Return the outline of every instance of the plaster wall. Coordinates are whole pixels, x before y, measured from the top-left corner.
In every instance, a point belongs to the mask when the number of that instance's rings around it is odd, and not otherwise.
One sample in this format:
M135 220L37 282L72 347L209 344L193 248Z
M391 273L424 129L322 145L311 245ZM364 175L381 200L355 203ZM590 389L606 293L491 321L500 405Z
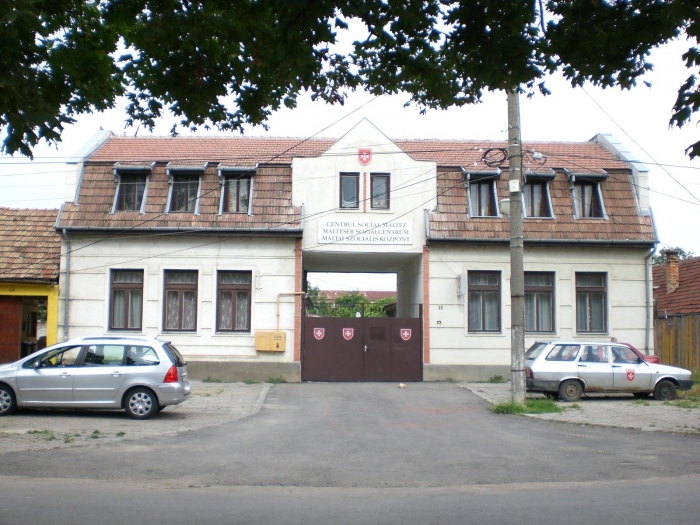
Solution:
M470 247L443 244L430 246L430 305L425 307L429 309L431 356L430 363L434 365L506 365L510 363L510 265L508 246L480 246ZM537 340L558 339L580 339L609 341L612 337L631 343L641 350L645 349L645 332L646 314L644 249L630 248L559 247L525 247L524 271L554 272L555 276L554 297L555 331L550 333L527 333L525 344L526 348ZM457 276L472 271L497 271L501 273L500 301L501 329L496 333L469 333L467 326L467 296L457 295ZM604 334L576 333L575 276L577 272L607 272L607 309L608 329Z
M412 159L367 120L363 120L319 157L293 159L293 204L300 207L303 203L306 217L304 227L303 248L305 257L313 252L327 252L420 253L425 242L425 229L424 208L434 207L436 192L436 163ZM391 221L412 220L412 242L408 244L371 244L319 243L318 233L319 223L322 219L342 221L357 221L383 224ZM390 201L388 210L371 209L370 177L372 173L390 174ZM340 209L340 173L359 173L359 209ZM365 166L360 163L358 153L360 149L371 149L371 162ZM369 268L360 271L374 271Z
M286 333L285 351L278 353L255 352L254 335L256 330L275 330L277 323L277 293L294 292L295 258L295 240L291 238L228 237L196 235L162 235L124 238L108 238L89 246L101 237L93 236L71 236L71 262L68 338L105 334L160 336L173 342L188 360L294 362L294 299L290 296L280 297L279 329ZM216 274L217 270L240 270L252 272L251 329L249 333L221 333L216 331ZM197 299L197 328L195 332L163 332L163 295L164 271L171 269L197 270L198 274ZM144 274L143 318L141 331L109 331L110 269L142 269ZM63 334L65 300L61 297L58 334ZM65 282L66 261L63 255L61 262L61 282Z

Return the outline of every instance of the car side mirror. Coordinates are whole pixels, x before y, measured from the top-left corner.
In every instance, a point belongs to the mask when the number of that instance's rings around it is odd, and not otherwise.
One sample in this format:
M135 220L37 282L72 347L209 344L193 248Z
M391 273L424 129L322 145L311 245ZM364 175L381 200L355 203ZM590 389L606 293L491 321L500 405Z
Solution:
M36 370L40 369L42 366L41 362L42 361L38 360L31 365L31 369L32 368Z

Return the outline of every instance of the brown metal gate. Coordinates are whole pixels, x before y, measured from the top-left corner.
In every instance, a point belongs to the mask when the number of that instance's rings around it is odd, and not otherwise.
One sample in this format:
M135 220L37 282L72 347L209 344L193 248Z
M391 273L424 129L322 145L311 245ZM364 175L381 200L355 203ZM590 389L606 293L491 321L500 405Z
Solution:
M421 318L374 318L370 317L350 318L324 317L307 317L304 323L302 361L302 381L332 381L343 382L378 381L396 381L409 382L422 381L422 343Z

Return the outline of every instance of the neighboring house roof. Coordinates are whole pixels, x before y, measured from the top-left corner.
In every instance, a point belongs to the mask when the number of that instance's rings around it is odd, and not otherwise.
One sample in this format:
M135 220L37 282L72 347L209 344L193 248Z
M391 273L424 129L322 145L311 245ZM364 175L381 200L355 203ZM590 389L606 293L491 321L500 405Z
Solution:
M185 230L211 229L216 230L299 235L303 224L301 208L292 206L291 158L319 156L335 143L335 139L262 138L242 137L195 138L189 137L159 138L118 137L113 135L86 162L76 203L65 203L58 220L58 227L70 229L121 230L125 229L146 230L154 229ZM595 241L652 244L655 239L651 218L638 211L629 166L595 143L533 142L524 144L524 171L556 170L556 177L550 186L555 219L525 219L525 241ZM395 144L416 160L435 161L438 167L436 212L429 213L429 241L454 240L495 240L505 242L509 239L509 224L507 218L468 218L464 176L460 168L477 171L494 170L483 163L482 156L488 148L506 148L506 142L442 140L396 140ZM168 190L166 163L203 166L205 162L209 164L203 175L199 214L164 213ZM229 166L258 166L253 187L252 214L219 213L219 191L216 167L220 163ZM129 212L112 212L115 196L114 163L149 165L153 164L144 214ZM574 219L571 193L564 169L574 172L608 175L601 186L608 219ZM507 160L498 184L498 199L506 198ZM547 158L544 167L531 156L534 150Z
M678 261L678 286L671 294L667 293L667 283L666 276L667 266L662 264L652 268L652 275L657 316L700 313L700 257L693 257Z
M58 282L60 260L61 238L54 229L57 213L56 209L13 209L0 207L0 281L24 281L53 283Z

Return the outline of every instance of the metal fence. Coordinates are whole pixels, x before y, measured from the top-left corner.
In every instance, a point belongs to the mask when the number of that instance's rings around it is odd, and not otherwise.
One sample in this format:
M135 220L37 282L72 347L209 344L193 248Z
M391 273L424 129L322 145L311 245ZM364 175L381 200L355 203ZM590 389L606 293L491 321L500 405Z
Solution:
M654 327L655 352L663 363L686 368L693 368L700 369L700 314L690 314L692 315L672 316L656 319Z

